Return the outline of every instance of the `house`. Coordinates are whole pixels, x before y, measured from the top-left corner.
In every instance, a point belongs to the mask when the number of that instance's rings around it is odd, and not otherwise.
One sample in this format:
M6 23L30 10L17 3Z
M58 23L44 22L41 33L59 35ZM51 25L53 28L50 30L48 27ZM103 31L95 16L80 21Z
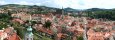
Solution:
M6 10L0 8L0 13L8 13L4 11Z
M21 18L21 20L27 21L25 20L30 20L30 14L26 14L25 12L21 12L19 13L10 15L13 17L20 18Z
M21 40L19 36L17 34L12 27L8 27L8 28L1 30L0 31L0 40Z
M19 22L18 23L22 24L26 23L24 21L18 18L15 18L11 21L15 22Z

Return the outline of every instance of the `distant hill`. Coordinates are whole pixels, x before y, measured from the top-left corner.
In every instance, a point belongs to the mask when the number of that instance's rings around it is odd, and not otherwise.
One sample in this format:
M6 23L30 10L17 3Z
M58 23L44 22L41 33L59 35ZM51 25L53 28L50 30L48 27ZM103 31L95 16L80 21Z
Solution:
M67 7L69 8L64 8L64 11L67 12L72 13L76 13L80 11L80 10L75 9L71 8Z
M59 8L54 8L54 7L47 7L47 6L38 6L38 5L19 5L19 4L7 4L7 5L0 5L0 8L5 8L6 9L10 8L10 9L15 9L13 11L19 10L18 9L27 9L28 10L28 12L35 11L38 12L38 11L42 11L42 12L56 12L56 11L59 12L58 10L63 10ZM115 10L115 9L90 8L90 9L85 9L85 10L82 10L83 13L84 11L87 12L87 11L94 12L94 11L108 11L108 10ZM78 13L78 12L81 12L81 10L77 9L70 8L68 7L68 8L65 8L63 9L65 13L68 13L69 12L69 13ZM60 12L61 12L61 11Z
M89 8L91 9L87 9L83 11L93 11L91 12L98 11L106 11L111 10L113 9L108 9L96 8Z
M5 8L9 9L7 8L13 9L27 9L32 11L33 9L39 11L52 11L50 12L54 11L61 10L63 9L51 7L43 6L31 5L25 5L13 4L8 4L6 5L0 5L0 8L4 8L7 9ZM75 9L69 8L64 8L63 10L65 10L63 11L67 13L68 12L71 13L75 13L80 11ZM14 10L14 11L15 11L16 10Z

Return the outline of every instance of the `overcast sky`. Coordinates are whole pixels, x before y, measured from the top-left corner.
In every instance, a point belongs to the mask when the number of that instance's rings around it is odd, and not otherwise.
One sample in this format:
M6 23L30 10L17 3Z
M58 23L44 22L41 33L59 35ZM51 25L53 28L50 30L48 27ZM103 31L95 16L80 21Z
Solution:
M115 0L0 0L0 5L9 4L15 4L28 5L42 5L51 7L62 8L62 7L67 8L68 7L76 9L82 9L95 8L104 8L108 9L115 8Z

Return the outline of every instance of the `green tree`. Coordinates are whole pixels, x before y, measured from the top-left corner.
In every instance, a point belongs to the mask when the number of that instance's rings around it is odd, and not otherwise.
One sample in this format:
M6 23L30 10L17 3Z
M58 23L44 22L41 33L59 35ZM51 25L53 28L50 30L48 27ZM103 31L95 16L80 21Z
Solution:
M46 28L50 28L51 24L51 22L49 20L45 22L44 27Z

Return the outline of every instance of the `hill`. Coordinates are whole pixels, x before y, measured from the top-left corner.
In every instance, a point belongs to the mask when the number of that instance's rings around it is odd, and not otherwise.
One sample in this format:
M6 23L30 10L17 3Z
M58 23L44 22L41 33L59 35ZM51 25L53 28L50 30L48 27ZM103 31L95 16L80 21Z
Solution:
M59 10L63 10L59 8L50 7L44 6L31 5L25 5L13 4L9 4L5 5L0 5L0 8L3 9L11 9L13 11L17 11L15 10L20 11L22 8L24 12L26 10L28 12L33 12L31 11L40 12L38 11L47 12L58 12ZM68 13L75 13L80 11L75 9L69 8L65 8L63 9L64 11L66 13L70 12Z

